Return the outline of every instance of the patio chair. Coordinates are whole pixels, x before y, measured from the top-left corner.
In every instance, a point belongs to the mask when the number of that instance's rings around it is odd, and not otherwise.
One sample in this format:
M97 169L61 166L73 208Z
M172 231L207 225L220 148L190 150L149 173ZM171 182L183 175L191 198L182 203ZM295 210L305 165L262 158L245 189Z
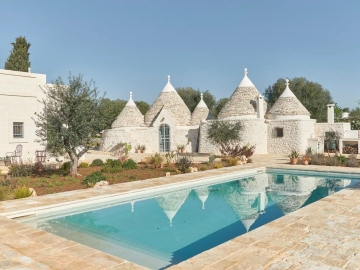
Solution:
M22 149L23 147L20 143L18 146L17 144L15 151L13 152L7 152L5 155L5 156L10 158L11 159L11 163L15 163L17 161L17 157L21 163L22 161Z

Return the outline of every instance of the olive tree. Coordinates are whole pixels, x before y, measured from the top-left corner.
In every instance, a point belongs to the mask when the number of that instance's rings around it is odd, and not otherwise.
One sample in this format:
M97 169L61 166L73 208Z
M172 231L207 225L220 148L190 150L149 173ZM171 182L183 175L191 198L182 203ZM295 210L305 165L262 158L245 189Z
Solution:
M92 138L94 137L103 123L104 116L99 108L102 100L96 87L94 81L84 82L82 75L74 76L70 74L68 78L67 86L60 77L54 81L52 85L47 85L44 90L45 98L41 101L43 105L43 110L35 115L34 121L37 128L36 135L39 137L37 141L44 145L46 150L54 156L59 156L68 153L70 160L70 175L76 176L79 158L85 154L90 147Z

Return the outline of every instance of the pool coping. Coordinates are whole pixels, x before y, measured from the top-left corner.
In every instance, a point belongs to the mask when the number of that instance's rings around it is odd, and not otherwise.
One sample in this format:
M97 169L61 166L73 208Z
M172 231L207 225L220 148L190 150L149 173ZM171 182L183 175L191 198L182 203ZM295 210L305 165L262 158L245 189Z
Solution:
M68 266L72 264L77 266L82 265L90 267L95 270L97 266L103 269L117 269L112 267L122 267L118 269L124 269L125 265L129 269L147 269L124 260L73 242L49 233L29 227L28 225L18 223L6 217L7 216L14 217L18 214L22 215L25 210L17 210L12 211L2 212L0 219L2 221L0 227L0 232L6 233L0 239L5 245L0 243L0 269L3 262L10 264L16 262L25 265L18 257L24 256L29 258L31 263L26 265L33 267L42 264L42 267L47 265L43 258L42 260L32 253L28 253L28 248L18 247L11 239L11 233L15 234L20 238L27 238L23 241L39 244L45 244L44 250L54 250L55 253L68 254L68 249L76 247L80 250L93 250L94 258L99 257L92 260L83 254L70 263ZM275 228L277 224L282 224L282 228L289 226L295 226L297 221L309 216L308 210L313 211L317 208L321 209L324 208L323 202L330 201L337 202L336 198L350 196L355 192L360 195L360 190L344 188L345 189L316 202L306 207L300 209L290 214L280 218L246 234L238 237L228 242L201 253L190 259L172 267L175 269L189 269L189 267L196 269L201 269L206 268L210 269L217 268L217 264L230 264L238 267L247 264L242 258L243 263L235 258L228 259L232 255L240 251L231 252L227 251L225 255L223 251L229 249L229 245L232 245L232 250L236 250L236 246L245 252L244 245L250 238L251 242L245 245L251 247L251 251L264 249L262 247L258 247L254 244L258 243L257 239L258 235L254 235L255 232L261 235L264 231L268 231ZM360 174L360 168L332 168L321 166L299 166L280 164L250 164L243 166L229 167L221 169L209 171L212 175L215 174L212 178L224 173L228 175L237 174L242 171L259 170L263 168L286 169L322 172L331 172L351 174ZM180 181L168 181L164 184L158 183L157 187L162 187L187 184L195 183L204 178L203 174L200 173L188 174L186 178L181 176L163 177L163 179L177 179ZM136 189L132 188L118 192L114 192L109 195L102 195L96 197L101 197L118 196L140 192L145 190L154 189L154 187L148 187L142 188L141 181L138 181L140 188ZM284 254L289 255L284 247L275 259L273 258L265 263L267 266L279 264L285 265L290 263L284 261ZM12 251L20 255L14 260L3 255L5 259L1 261L3 250L3 249L16 249ZM67 205L76 201L84 201L90 198L94 199L93 192L86 192L90 196L86 199L74 200L69 200L63 203ZM104 191L109 190L115 186L121 187L122 184L100 188ZM301 263L294 258L291 265L295 265ZM360 225L360 220L356 211L352 213L357 217ZM22 204L22 206L31 209L31 205ZM85 193L87 190L82 190L79 192L73 192L71 193ZM61 265L62 260L52 260ZM18 201L34 200L34 198L24 199ZM60 245L55 243L61 243L64 248L59 250ZM153 182L159 182L160 178L156 178ZM45 257L45 259L54 257L56 255ZM37 202L44 195L35 199ZM48 207L52 205L54 208L54 204L49 203ZM357 202L360 204L360 200L354 200ZM274 255L272 249L270 253ZM106 266L104 262L109 262ZM218 255L222 254L221 259ZM317 265L322 262L316 262ZM346 265L352 264L347 262ZM52 268L57 269L54 265ZM298 242L295 246L299 246ZM310 263L314 261L308 260ZM152 179L145 181L151 181ZM332 217L330 214L328 217ZM260 256L255 256L257 258Z

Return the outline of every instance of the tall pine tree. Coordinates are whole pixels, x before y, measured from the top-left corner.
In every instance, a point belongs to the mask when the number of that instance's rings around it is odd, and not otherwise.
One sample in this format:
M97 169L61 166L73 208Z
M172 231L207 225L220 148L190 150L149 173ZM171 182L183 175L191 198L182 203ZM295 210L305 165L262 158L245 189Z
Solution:
M15 42L11 43L13 46L13 48L10 54L10 55L5 63L5 69L8 70L20 71L24 72L28 72L28 68L30 68L31 62L29 61L29 57L30 53L28 52L31 45L31 44L27 42L25 37L19 36L21 37L17 37Z

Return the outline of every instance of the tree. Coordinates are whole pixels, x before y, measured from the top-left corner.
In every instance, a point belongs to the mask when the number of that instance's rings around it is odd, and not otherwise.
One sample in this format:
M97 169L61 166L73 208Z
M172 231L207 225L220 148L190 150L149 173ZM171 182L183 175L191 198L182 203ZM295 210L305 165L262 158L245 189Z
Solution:
M31 63L29 60L29 54L30 56L29 49L31 45L31 44L27 42L25 37L19 36L21 37L17 37L15 42L11 43L13 47L12 51L10 51L10 55L5 63L5 69L8 70L27 72L31 65Z
M149 110L150 106L147 102L141 101L135 101L135 103L142 114L145 115L145 113Z
M327 104L332 104L333 100L329 91L323 88L323 86L315 82L308 81L306 78L301 77L291 79L289 87L295 95L311 114L311 118L316 119L320 122L327 122ZM279 78L277 82L265 89L264 95L270 107L272 106L285 89L285 79Z
M213 110L213 115L216 119L218 115L223 107L224 107L226 103L229 99L227 98L223 98L217 101L215 106Z
M200 96L201 93L200 90L195 90L191 87L178 87L176 89L178 93L185 103L191 112L193 112L195 108L200 101L201 97ZM216 103L216 100L214 96L207 90L203 93L203 99L206 104L211 113Z
M66 86L60 77L54 81L52 86L46 86L46 90L44 91L45 97L42 102L44 107L42 112L34 114L38 117L34 120L37 128L36 135L40 138L36 141L44 145L46 150L54 156L63 155L65 151L70 157L70 175L77 176L78 159L90 149L92 139L103 124L103 118L100 110L100 106L102 99L93 81L88 82L84 82L82 75L75 77L70 74L68 78L69 82Z
M99 107L103 118L103 123L101 127L100 125L98 132L99 132L105 129L110 129L112 124L123 109L126 105L127 101L119 99L113 100L107 99L109 98L105 98L103 99L102 99Z
M351 110L349 114L349 118L351 125L351 129L354 130L360 130L360 101L358 101L359 106L358 106L354 109Z
M334 121L337 122L341 122L343 121L342 117L343 109L335 103L334 110Z

